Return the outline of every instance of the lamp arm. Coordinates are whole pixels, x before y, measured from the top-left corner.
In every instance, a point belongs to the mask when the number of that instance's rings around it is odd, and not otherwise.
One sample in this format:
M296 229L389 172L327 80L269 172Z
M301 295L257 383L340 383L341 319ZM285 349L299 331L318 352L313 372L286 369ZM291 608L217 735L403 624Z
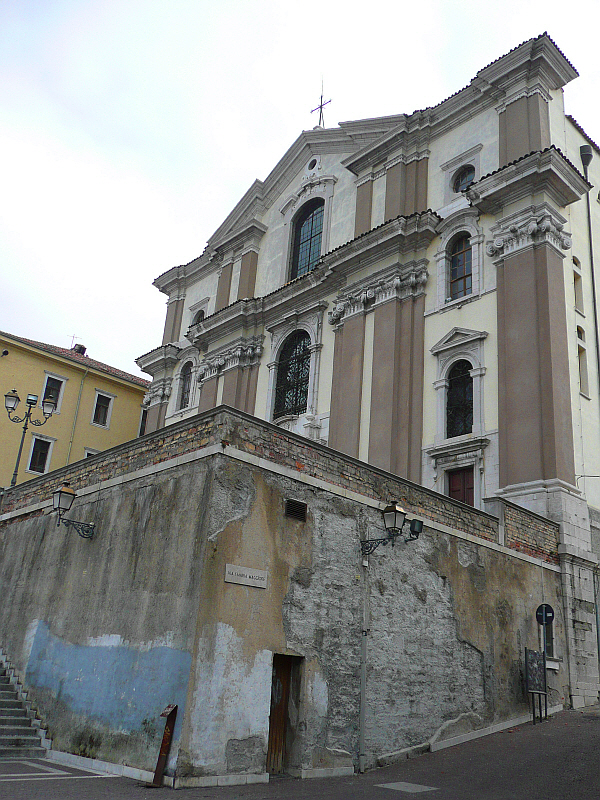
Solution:
M88 539L93 538L95 526L96 524L77 521L65 518L59 515L58 526L62 523L66 527L70 527L74 528L81 538Z
M24 422L27 418L27 413L24 417L20 418L15 416L16 417L14 417L10 415L14 412L7 412L10 421L18 424Z
M31 419L31 424L37 427L39 427L45 424L50 418L51 417L45 417L43 421Z

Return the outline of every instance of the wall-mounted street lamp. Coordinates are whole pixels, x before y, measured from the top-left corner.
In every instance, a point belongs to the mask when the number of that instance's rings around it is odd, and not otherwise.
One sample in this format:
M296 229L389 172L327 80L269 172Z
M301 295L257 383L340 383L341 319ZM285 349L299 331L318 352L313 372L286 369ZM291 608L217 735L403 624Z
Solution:
M18 423L24 422L22 434L14 472L9 486L13 487L16 485L20 460L22 453L25 436L29 423L37 427L44 425L52 415L56 408L56 402L52 399L43 399L42 404L43 420L31 419L32 412L38 401L38 395L28 394L26 401L27 409L23 417L12 416L21 400L15 388L12 391L5 394L5 407L9 418L11 422Z
M75 491L70 488L69 482L64 482L62 486L53 493L53 509L58 512L57 528L61 523L67 527L71 527L75 529L81 538L91 539L94 533L95 523L89 523L81 522L65 518L63 515L69 511L72 505L76 495Z
M361 554L364 556L371 554L380 545L386 546L389 542L393 547L397 538L401 538L405 542L414 541L418 539L423 527L423 522L418 519L414 519L410 520L409 532L404 535L403 530L404 526L407 521L405 510L401 507L397 501L393 500L382 512L384 524L387 535L385 538L361 540Z

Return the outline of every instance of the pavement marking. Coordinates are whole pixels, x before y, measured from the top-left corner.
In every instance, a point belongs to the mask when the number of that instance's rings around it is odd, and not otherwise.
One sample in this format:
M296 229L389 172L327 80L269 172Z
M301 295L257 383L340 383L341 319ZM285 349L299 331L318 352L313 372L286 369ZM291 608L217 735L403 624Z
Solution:
M384 788L414 794L424 792L440 790L436 787L431 787L403 782L396 782L394 783L383 784L375 785L379 788Z
M15 765L13 768L23 767L31 769L28 771L22 771L10 773L0 772L0 781L9 778L35 776L65 775L69 775L68 772L51 767L44 764L32 762L26 759L2 759L0 762L0 767L6 764Z
M0 773L0 782L26 781L31 780L37 781L46 780L95 778L118 777L113 775L87 772L87 774L74 774L39 762L33 762L26 759L0 759L0 766L7 764L15 765L16 770L20 766L30 770L23 772Z
M115 778L120 776L106 774L108 775L64 775L60 776L44 775L33 776L29 775L23 775L16 777L0 778L0 783L4 782L27 781L34 781L67 780L96 779Z

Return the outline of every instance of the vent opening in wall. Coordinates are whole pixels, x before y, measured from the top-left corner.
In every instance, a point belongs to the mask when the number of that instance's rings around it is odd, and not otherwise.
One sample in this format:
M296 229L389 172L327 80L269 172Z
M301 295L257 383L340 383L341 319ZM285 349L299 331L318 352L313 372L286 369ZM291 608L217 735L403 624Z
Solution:
M285 516L295 519L302 522L305 522L307 517L307 504L303 502L288 498L285 501Z

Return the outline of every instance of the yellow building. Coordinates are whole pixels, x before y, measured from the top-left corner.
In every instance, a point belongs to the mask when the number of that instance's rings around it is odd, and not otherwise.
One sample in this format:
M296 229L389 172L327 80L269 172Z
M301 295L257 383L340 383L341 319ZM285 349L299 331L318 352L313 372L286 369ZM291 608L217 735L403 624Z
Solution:
M37 402L32 411L32 420L43 421L42 401L52 399L56 404L55 412L40 426L30 424L26 433L16 482L22 482L41 474L79 460L134 438L143 432L146 413L141 404L148 387L148 381L87 357L84 345L76 345L71 350L0 332L0 390L3 396L15 388L22 402L11 416L23 418L27 410L26 395L37 395ZM23 425L13 424L4 408L0 413L0 486L8 487L14 472Z

